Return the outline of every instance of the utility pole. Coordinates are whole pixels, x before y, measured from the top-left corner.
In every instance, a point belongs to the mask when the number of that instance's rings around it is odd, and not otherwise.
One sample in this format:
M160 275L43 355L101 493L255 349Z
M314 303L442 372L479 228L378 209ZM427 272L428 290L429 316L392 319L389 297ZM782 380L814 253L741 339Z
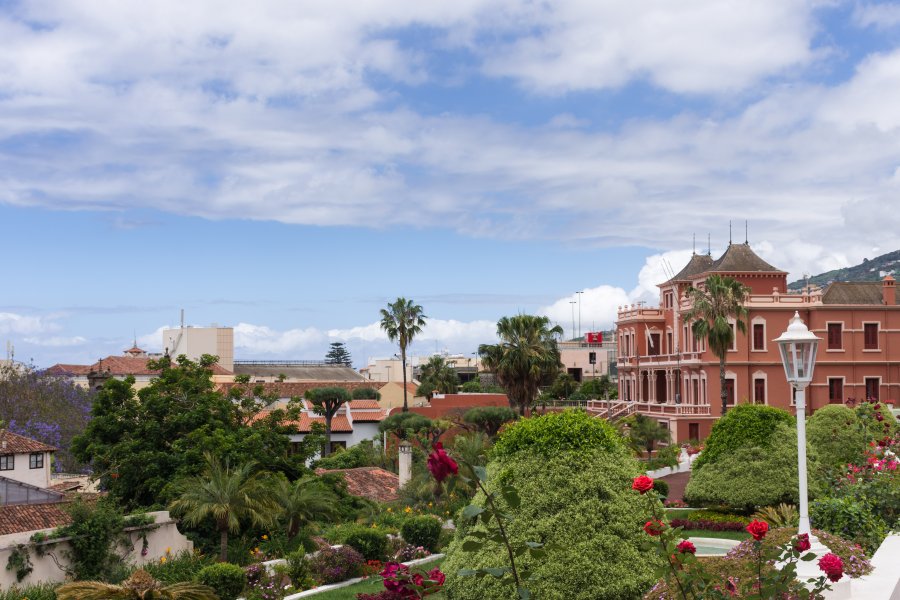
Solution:
M581 325L581 297L584 292L580 291L576 292L578 301L578 337L580 338L582 334Z
M569 302L572 307L572 338L574 339L576 338L575 331L575 307L576 301L574 300Z

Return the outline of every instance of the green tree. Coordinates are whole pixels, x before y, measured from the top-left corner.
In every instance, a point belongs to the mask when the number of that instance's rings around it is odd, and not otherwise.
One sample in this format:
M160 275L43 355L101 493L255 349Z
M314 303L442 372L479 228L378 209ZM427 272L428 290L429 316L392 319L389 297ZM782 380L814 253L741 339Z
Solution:
M211 587L191 582L184 582L163 586L146 571L142 569L138 569L125 581L120 585L109 584L96 581L80 581L64 584L55 590L55 595L58 600L218 600L218 596Z
M280 512L286 523L289 538L294 538L303 527L314 521L330 519L335 516L335 509L338 499L334 492L317 477L313 476L305 476L293 482L284 477L278 477L274 490L275 499L280 508Z
M373 388L369 387L362 387L360 388L356 388L352 391L351 395L352 399L371 399L380 400L381 396L380 392Z
M734 319L737 330L746 332L745 320L748 313L744 305L749 294L750 289L734 279L711 274L700 288L690 286L687 292L692 307L685 316L685 321L692 323L691 327L694 337L707 340L710 349L719 360L722 415L727 413L727 398L725 369L727 352L732 346L736 333L729 320Z
M608 375L604 375L599 378L587 380L582 384L578 391L589 398L602 399L608 396L611 400L617 398L617 389L610 379Z
M430 429L432 425L431 420L423 416L416 413L402 413L402 412L385 417L379 424L379 433L390 433L400 440L407 440L415 438L420 432Z
M220 562L227 561L228 534L239 532L242 520L248 520L259 526L271 526L279 514L279 507L273 496L271 483L265 473L256 470L256 464L250 461L233 468L227 461L223 463L207 453L205 470L202 474L183 479L175 483L176 499L170 503L170 510L182 516L188 525L195 526L208 519L212 519L220 536Z
M459 379L456 370L441 356L437 355L432 357L421 367L420 380L420 385L416 395L426 395L430 400L434 393L448 394L457 392L459 385Z
M628 438L629 444L635 451L640 452L646 451L648 459L652 457L652 453L658 443L666 443L670 442L671 438L669 430L661 425L656 419L637 413L627 417L620 422L628 426Z
M352 366L352 361L350 353L345 346L343 342L332 342L330 345L330 349L326 355L325 362L329 364L337 364L344 365L349 367Z
M332 429L332 421L338 410L347 402L351 400L350 394L345 388L331 387L308 389L305 396L313 405L315 412L324 416L325 422L325 432L326 442L322 454L323 456L327 456L330 452Z
M553 382L545 392L546 397L558 400L567 399L578 389L578 384L572 376L568 372L560 371Z
M500 340L498 344L483 344L478 348L483 367L491 372L506 391L512 408L518 408L520 414L524 416L526 410L534 401L540 385L557 373L561 366L557 338L563 334L561 326L550 327L550 321L546 316L522 315L501 318L497 325L497 334Z
M413 303L413 301L400 297L394 302L388 304L386 309L381 309L381 319L380 326L386 333L389 339L398 343L400 348L403 376L403 391L404 395L403 412L408 412L408 405L406 380L406 355L407 347L422 330L426 323L422 307Z
M502 406L483 406L469 409L462 417L462 421L472 426L478 431L482 432L491 437L495 437L503 425L516 419L517 415L515 411L508 407Z

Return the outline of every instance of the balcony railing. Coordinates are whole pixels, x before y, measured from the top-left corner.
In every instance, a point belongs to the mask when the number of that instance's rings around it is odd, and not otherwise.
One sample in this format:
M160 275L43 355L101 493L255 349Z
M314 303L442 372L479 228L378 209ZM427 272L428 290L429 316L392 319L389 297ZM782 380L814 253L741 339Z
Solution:
M668 366L675 364L681 363L682 365L699 363L701 354L700 352L686 352L678 354L647 355L624 357L619 357L617 361L619 366L656 365L660 365L664 364Z
M617 400L606 401L602 400L588 401L587 411L600 416L609 416L613 419L635 412L651 415L670 415L675 416L684 415L707 416L711 414L709 405L678 404L638 402L632 402Z

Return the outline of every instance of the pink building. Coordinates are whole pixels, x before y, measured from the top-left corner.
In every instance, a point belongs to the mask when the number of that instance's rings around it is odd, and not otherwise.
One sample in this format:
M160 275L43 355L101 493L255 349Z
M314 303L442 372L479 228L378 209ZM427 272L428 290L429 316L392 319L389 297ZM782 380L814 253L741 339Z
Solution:
M734 278L750 288L746 333L737 332L735 342L726 359L726 393L729 405L752 402L790 409L793 405L792 392L786 381L775 340L786 328L789 320L796 310L812 332L821 338L813 381L806 393L809 412L825 405L870 397L892 403L900 396L900 306L896 304L895 280L889 275L881 281L858 283L835 282L823 290L812 288L798 294L787 292L787 273L765 262L746 244L731 244L718 260L697 253L677 275L660 285L660 305L656 309L637 306L620 307L617 323L619 402L612 405L594 404L594 410L616 415L638 412L656 417L670 428L675 442L707 436L715 419L721 414L719 359L707 348L705 342L694 338L684 315L691 307L684 293L691 285L700 286L710 273Z

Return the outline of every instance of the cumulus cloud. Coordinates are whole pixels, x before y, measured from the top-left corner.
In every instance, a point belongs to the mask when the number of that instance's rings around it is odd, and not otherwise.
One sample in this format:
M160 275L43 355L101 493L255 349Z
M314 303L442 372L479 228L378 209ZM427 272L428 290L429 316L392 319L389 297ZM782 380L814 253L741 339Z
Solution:
M0 334L36 334L57 331L59 326L53 317L41 316L31 316L8 312L0 312Z

